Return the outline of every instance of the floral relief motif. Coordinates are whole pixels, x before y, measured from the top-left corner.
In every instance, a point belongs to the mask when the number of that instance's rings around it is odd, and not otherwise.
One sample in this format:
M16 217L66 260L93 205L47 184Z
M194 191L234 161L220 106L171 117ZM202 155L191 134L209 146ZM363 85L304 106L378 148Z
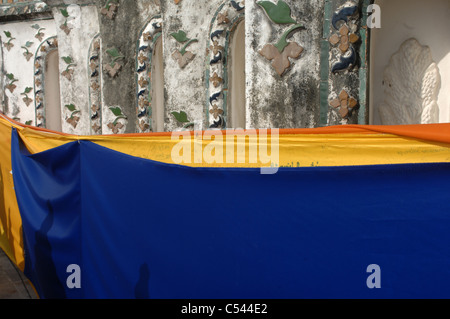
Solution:
M44 40L45 35L46 34L41 31L45 30L45 28L41 28L38 24L35 24L31 26L33 29L37 30L37 34L36 32L35 38L39 40L39 42L42 42L43 38Z
M113 124L115 123L108 123L107 127L114 133L112 134L118 134L121 129L125 127L121 122L116 122L118 123Z
M7 89L8 89L12 94L17 86L14 83L18 81L18 79L15 79L14 74L10 73L8 74L6 74L7 80L8 78L8 84L4 87Z
M300 56L304 49L301 46L294 42L291 42L285 47L281 53L273 44L267 44L258 52L267 59L272 61L272 66L278 74L278 75L282 76L285 72L285 71L289 69L291 65L289 58L297 59Z
M109 107L110 111L112 112L115 117L114 121L111 122L107 124L107 126L113 133L114 134L118 134L122 129L126 127L122 122L120 122L121 119L125 120L128 118L122 112L121 108L119 107Z
M288 42L287 38L293 31L306 28L301 24L297 23L291 16L291 9L284 1L278 0L277 5L269 1L260 1L256 3L263 8L270 20L278 24L294 24L284 32L279 40L276 44L267 44L258 52L263 56L270 61L272 61L272 66L279 76L283 76L289 69L291 65L289 58L295 59L299 58L304 49L297 42Z
M227 11L223 13L219 13L217 17L217 23L220 25L226 24L230 23L230 21L228 17L228 11Z
M14 36L13 38L11 32L7 31L4 31L5 36L8 38L8 41L4 43L4 45L9 52L13 46L14 48L14 44L10 41L15 40Z
M222 116L224 112L221 108L220 110L216 104L215 103L212 107L212 109L210 109L209 113L216 119L218 119L221 114Z
M26 87L24 91L20 94L24 96L23 101L26 105L27 107L33 102L33 98L32 100L28 95L33 89L32 87Z
M330 36L329 41L333 46L338 46L339 50L337 56L337 60L332 63L332 73L335 73L343 71L348 71L354 68L357 63L357 53L355 46L360 39L356 32L358 27L357 26L358 6L352 3L349 3L340 8L338 11L333 14L332 25L336 32ZM342 22L341 27L337 26Z
M63 60L67 65L66 69L60 74L65 77L67 80L71 81L74 73L74 69L72 67L76 66L78 64L75 64L72 57L68 56L64 57L62 57Z
M68 25L68 22L69 14L67 10L68 9L60 9L61 14L62 14L65 19L65 21L61 26L60 24L60 29L61 29L66 33L64 34L69 35L71 31L71 29Z
M177 31L179 32L173 33L170 35L178 42L182 44L184 44L181 50L176 49L172 54L172 56L178 63L180 68L184 68L187 64L195 58L195 53L194 55L191 51L187 51L187 47L194 42L195 42L199 41L196 39L192 39L188 38L185 32L181 30Z
M23 54L25 57L28 62L33 56L33 55L29 50L29 49L33 44L33 42L27 41L25 45L21 47L26 50L25 51Z
M124 56L119 52L117 48L113 48L105 51L110 56L111 60L111 62L106 64L105 65L104 67L108 75L112 78L116 77L122 68L122 64L117 61L122 60L123 60Z
M69 104L64 106L70 112L70 116L66 116L66 122L70 124L74 129L76 128L80 120L80 116L78 115L82 112L79 110L77 110L75 105L73 104Z
M222 78L218 76L217 72L214 72L213 76L210 79L210 83L211 81L216 89L223 81L223 79Z
M139 121L139 127L140 131L145 132L149 130L150 129L150 125L144 120L140 120L142 121Z
M354 44L359 40L359 36L354 33L350 33L350 31L347 25L343 25L339 30L339 34L334 34L329 38L330 43L334 46L338 44L339 44L339 49L340 49L342 53L346 53L348 50L350 46L350 44Z
M119 1L117 0L108 0L105 5L101 10L101 14L106 17L112 20L114 19L117 13L119 5Z
M342 118L345 119L352 115L353 111L358 107L358 101L354 98L349 95L345 89L343 89L340 93L338 97L333 99L329 102L330 106L337 110Z

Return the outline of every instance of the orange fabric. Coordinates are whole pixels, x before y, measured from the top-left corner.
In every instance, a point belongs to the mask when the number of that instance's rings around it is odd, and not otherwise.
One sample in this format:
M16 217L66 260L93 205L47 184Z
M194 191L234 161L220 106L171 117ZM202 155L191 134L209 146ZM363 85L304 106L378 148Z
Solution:
M304 134L381 134L379 133L390 134L424 140L450 144L450 123L443 123L441 124L429 124L399 125L392 126L384 125L348 125L312 128L288 129L280 129L279 133L283 135ZM68 134L49 130L26 125L13 120L2 114L1 116L18 126L30 128L39 131L53 133L66 136L71 136ZM117 135L115 136L127 136L131 137L138 136L170 136L173 132L161 132L159 133L132 133ZM222 134L226 134L226 130L222 130ZM194 134L194 132L189 133Z

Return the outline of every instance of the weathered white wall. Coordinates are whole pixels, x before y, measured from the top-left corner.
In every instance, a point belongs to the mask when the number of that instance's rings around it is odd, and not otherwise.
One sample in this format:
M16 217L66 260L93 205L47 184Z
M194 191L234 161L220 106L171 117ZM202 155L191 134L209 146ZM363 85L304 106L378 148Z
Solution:
M165 117L165 130L168 131L179 129L180 125L170 113L183 111L186 112L190 121L198 123L198 125L204 125L206 108L205 62L207 57L206 53L206 49L209 44L209 29L213 15L223 0L193 1L182 1L177 5L171 0L161 1L164 19L163 34L164 73L165 99L166 116ZM173 59L172 54L176 49L181 49L182 45L175 40L170 34L181 30L186 32L187 37L191 39L198 39L186 49L196 55L194 59L183 68Z
M34 81L34 59L36 55L36 50L42 42L35 37L37 31L31 27L37 23L41 28L46 28L42 32L45 34L41 41L56 35L56 28L55 21L51 19L49 20L29 20L21 22L14 22L0 25L0 32L3 55L3 64L2 75L4 84L7 85L9 81L6 77L6 74L13 74L18 81L13 83L16 87L12 93L9 89L4 89L3 111L6 115L19 121L25 123L32 121L31 124L35 125ZM25 96L20 94L28 87L34 88L27 96L34 100L28 107L23 100ZM25 49L21 48L28 42L32 42L32 45L27 50L34 55L28 61L24 55ZM10 42L14 45L8 50L5 45L8 39L5 35L4 31L9 31L14 39Z
M292 11L291 16L298 23L302 23L306 29L294 31L288 38L288 42L295 42L304 49L299 59L291 59L291 68L282 76L277 74L269 61L258 53L266 44L275 44L290 25L273 23L267 16L263 9L254 1L246 1L246 42L247 108L247 128L284 128L313 127L317 125L319 110L320 39L323 28L323 14L324 0L297 1L286 0Z
M57 33L59 46L60 70L62 72L66 69L67 65L62 58L70 56L76 65L73 67L74 73L71 80L63 76L60 76L61 99L62 110L61 119L63 132L72 134L87 135L90 133L89 102L89 79L88 60L90 44L92 40L99 31L98 13L96 6L82 6L84 7L69 6L68 10L70 18L68 25L72 29L68 35L60 26L64 23L66 18L62 15L59 8L54 8L53 13L57 27ZM67 121L71 113L64 105L74 104L77 110L81 110L79 122L75 128L70 124Z
M450 39L449 35L450 25L450 0L431 0L427 1L417 0L377 0L375 3L381 6L381 29L373 29L371 36L371 101L370 105L371 113L370 120L371 124L382 124L376 107L384 100L384 90L382 84L384 70L389 63L390 58L400 47L403 42L411 37L415 38L423 45L429 46L434 60L438 65L441 77L441 87L438 102L440 110L439 123L450 122Z

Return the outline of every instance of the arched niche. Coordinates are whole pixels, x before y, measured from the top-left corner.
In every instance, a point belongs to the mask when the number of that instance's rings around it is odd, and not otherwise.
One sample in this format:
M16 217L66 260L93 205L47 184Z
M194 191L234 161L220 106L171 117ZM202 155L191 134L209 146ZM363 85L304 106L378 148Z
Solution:
M234 128L245 128L246 124L246 84L245 61L245 21L240 21L232 35L229 59L228 77L229 81L229 105L228 109L229 113L228 117L229 127Z
M160 15L152 17L140 32L137 49L136 68L136 85L137 89L136 96L137 121L136 126L139 133L158 131L163 131L163 126L159 121L160 116L164 116L164 99L162 91L162 84L163 78L162 74L163 70L162 65L162 45L157 42L161 38L163 21ZM161 73L152 75L152 70ZM158 52L154 53L157 49L160 51L158 56ZM158 63L160 64L157 66L153 64ZM156 83L157 80L161 83ZM153 96L154 93L158 96ZM153 127L154 124L158 127ZM154 114L156 117L153 119Z
M36 127L42 127L61 131L61 108L59 84L59 70L58 63L55 63L54 58L58 59L58 42L56 37L50 37L42 42L38 47L35 55L34 66L35 118ZM47 116L51 114L51 119ZM59 121L56 117L59 116Z
M233 36L238 26L244 27L239 25L243 20L245 16L245 12L244 1L227 0L221 4L215 13L210 25L208 47L206 78L207 92L206 124L210 128L218 128L222 129L227 127L227 123L230 119L228 115L229 97L229 89L230 79L234 82L229 71L229 59L230 51L239 54L235 48L229 49L233 38L239 39L239 36ZM235 120L236 123L241 123L241 120ZM235 96L239 98L239 92ZM239 29L242 35L242 29Z

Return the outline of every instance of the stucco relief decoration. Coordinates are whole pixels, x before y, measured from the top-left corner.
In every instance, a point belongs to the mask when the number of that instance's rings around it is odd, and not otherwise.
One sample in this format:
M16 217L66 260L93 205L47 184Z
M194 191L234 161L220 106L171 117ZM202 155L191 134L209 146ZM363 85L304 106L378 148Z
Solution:
M4 42L4 45L7 50L10 51L13 46L14 48L14 44L11 42L16 39L12 36L12 35L10 31L4 31L4 33L8 41Z
M69 115L65 117L66 122L70 124L75 130L79 122L80 118L79 114L82 112L79 110L77 110L76 106L73 104L69 104L64 106L69 113Z
M291 65L289 58L298 59L301 55L304 49L301 45L295 42L290 42L286 40L295 30L305 29L304 25L299 23L291 17L291 9L288 4L281 0L280 0L275 4L269 1L258 1L257 4L262 7L271 21L278 24L293 25L284 32L279 40L276 44L267 44L258 52L268 60L272 62L272 66L279 76L283 76L289 69Z
M383 124L387 125L422 124L439 123L439 108L437 102L441 84L441 79L439 69L437 65L433 60L431 51L428 46L422 46L417 40L412 38L404 42L399 49L391 58L389 63L384 72L383 82L384 88L384 101L379 107L379 113Z
M26 87L22 93L20 94L24 96L22 100L26 105L27 107L34 101L27 95L34 89L31 87Z
M336 110L339 112L340 116L344 119L346 119L351 116L354 110L358 108L358 101L354 97L350 96L346 89L343 89L340 93L336 98L331 99L329 104Z
M333 14L332 21L332 25L335 32L330 36L329 41L333 47L337 47L337 51L335 53L336 58L332 63L332 73L352 70L357 65L357 52L355 45L359 42L360 38L357 34L358 29L359 11L359 6L351 2L348 2L336 12Z
M151 69L153 53L156 41L161 34L162 28L162 20L159 16L150 20L148 24L144 28L139 39L136 64L137 68L136 72L137 86L137 104L136 108L137 112L137 126L139 134L152 131L151 123L152 113L152 109L151 104L152 100L151 93Z
M65 21L61 26L60 24L60 29L61 29L68 35L70 34L71 30L70 26L68 25L68 21L69 15L68 10L64 8L65 9L60 9L61 14L62 14L65 19Z
M48 54L58 48L58 42L56 37L51 37L42 42L38 48L36 52L34 63L34 86L36 118L35 123L37 127L45 127L45 107L44 80L44 71L46 58Z
M35 38L39 40L41 43L45 36L45 33L42 31L46 29L41 27L40 28L39 24L35 24L31 26L33 29L37 30L35 36Z
M73 58L69 56L62 57L62 59L67 65L66 68L61 74L61 75L71 82L74 72L73 66L74 67L78 64L74 63L74 62Z
M20 81L19 80L15 78L14 74L10 73L8 73L7 75L6 73L7 83L5 87L7 89L12 93L13 93L17 86L13 83Z
M29 50L29 49L33 44L33 42L27 41L25 45L21 48L25 50L25 52L23 52L23 54L28 62L34 55Z
M171 35L178 43L183 44L183 45L181 49L175 49L175 50L172 54L173 59L178 62L179 67L183 69L186 65L194 59L196 55L190 51L187 50L187 47L193 43L199 41L196 39L192 39L188 38L185 32L181 30L177 31L179 32L173 33Z
M122 64L119 61L124 59L124 57L116 47L106 50L106 52L110 58L112 60L104 65L104 69L111 78L112 78L116 77L122 68Z
M107 1L106 1L105 5L101 10L101 14L106 17L112 20L114 19L117 13L119 5L119 0L109 0Z
M94 134L101 134L102 130L101 126L102 122L101 84L100 69L101 64L100 60L101 42L100 38L97 35L93 40L90 47L89 54L89 69L88 67L90 83L89 89L90 109L91 132Z
M40 1L30 1L26 3L24 2L26 1L19 1L21 2L16 2L11 6L5 6L5 9L0 9L0 16L20 15L23 14L30 14L43 12L48 10L50 8L44 2ZM14 1L8 0L8 4L13 2Z
M209 37L209 42L207 50L208 56L207 78L209 83L208 90L209 101L208 110L208 122L211 128L226 128L226 105L228 84L226 72L227 68L227 49L229 46L230 37L234 29L244 17L245 13L245 1L238 1L232 0L230 1L225 1L218 9L211 23Z
M109 107L110 110L114 116L114 120L108 123L107 126L113 133L113 134L117 134L126 127L127 116L123 114L122 110L121 108L116 106L117 107ZM126 121L125 122L125 123L122 122Z

